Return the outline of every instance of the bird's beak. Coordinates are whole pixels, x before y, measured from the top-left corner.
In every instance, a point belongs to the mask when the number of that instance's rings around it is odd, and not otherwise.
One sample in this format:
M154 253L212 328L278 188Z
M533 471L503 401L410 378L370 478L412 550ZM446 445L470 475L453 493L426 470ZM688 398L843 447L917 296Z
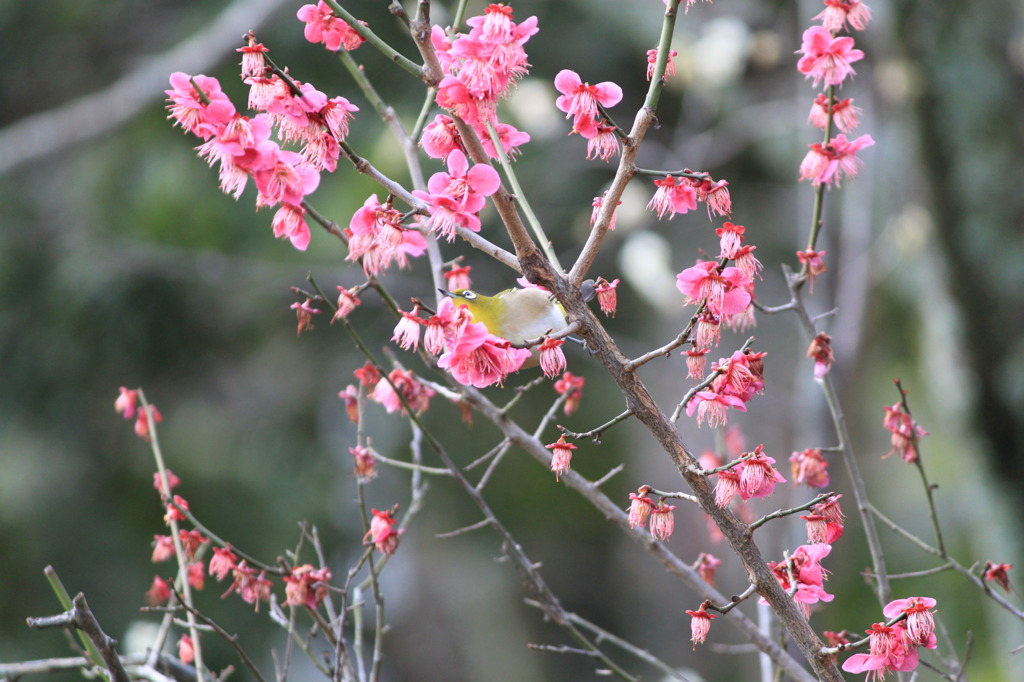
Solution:
M453 293L447 290L438 287L437 291L443 295L443 296L452 297L455 295Z

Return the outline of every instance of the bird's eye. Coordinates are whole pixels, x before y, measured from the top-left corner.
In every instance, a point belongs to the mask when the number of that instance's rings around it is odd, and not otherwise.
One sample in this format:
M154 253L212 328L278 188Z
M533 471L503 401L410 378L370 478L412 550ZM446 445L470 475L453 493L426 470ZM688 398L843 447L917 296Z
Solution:
M477 294L470 290L464 290L461 295L464 299L468 300L472 300L476 298Z

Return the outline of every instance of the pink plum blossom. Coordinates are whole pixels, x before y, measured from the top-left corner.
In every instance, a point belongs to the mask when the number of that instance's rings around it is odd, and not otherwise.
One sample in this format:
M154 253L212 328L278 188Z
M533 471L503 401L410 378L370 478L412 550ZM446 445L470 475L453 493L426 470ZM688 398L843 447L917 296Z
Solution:
M388 380L379 380L369 395L369 399L382 405L388 414L398 413L403 415L407 414L406 404L414 413L419 414L428 409L431 398L436 394L434 390L423 384L410 370L394 369L388 375Z
M829 602L834 599L834 595L827 593L823 587L825 572L820 563L832 550L831 544L809 544L800 546L791 554L788 567L786 561L769 563L768 565L783 588L788 591L795 589L793 597L796 602L802 605L809 605L820 601ZM790 572L795 580L795 585L790 579Z
M630 527L645 527L651 510L655 507L655 503L648 496L652 489L649 485L644 485L639 488L637 493L630 493L629 496L631 501L628 513L628 519Z
M339 293L336 305L337 309L335 313L332 317L331 323L343 318L347 318L348 316L361 302L358 297L359 291L359 287L346 288L341 286L337 286Z
M428 182L428 192L417 190L412 194L428 203L431 216L431 230L436 231L451 241L460 227L479 232L481 224L477 214L485 204L484 197L494 194L500 186L500 178L495 170L487 164L476 164L471 167L464 153L458 149L454 149L448 154L447 161L449 172L434 173Z
M820 449L809 448L799 452L793 452L789 459L794 483L817 487L825 487L829 485L828 463L824 458Z
M566 359L562 347L564 340L545 337L539 347L539 360L541 368L545 376L549 378L554 378L563 372L566 367Z
M438 316L449 321L446 325L446 351L438 360L439 366L450 371L455 379L461 383L481 388L502 382L511 373L518 370L531 355L531 350L514 348L508 341L489 333L484 324L469 321L468 310L463 306L456 306L446 297L438 308Z
M716 316L733 315L744 312L751 301L751 296L746 287L751 281L736 267L726 267L719 272L718 263L714 261L701 261L677 274L677 289L689 298L689 302L696 303L706 299L708 311Z
M705 552L701 552L694 564L693 567L707 584L714 587L715 583L715 573L723 561L714 556Z
M834 355L831 346L831 336L824 332L819 332L812 341L807 351L807 357L815 361L814 370L814 377L819 380L828 373L834 360Z
M686 613L691 616L691 641L695 651L697 644L703 644L710 630L710 621L717 616L706 612L708 602L704 602L697 611L690 610L686 610Z
M327 568L315 569L309 564L293 567L290 574L283 576L285 584L286 599L285 603L294 606L304 606L310 609L316 609L328 593L327 583L332 577L331 571Z
M663 499L655 507L650 510L648 521L649 533L656 539L663 541L668 541L674 530L674 512L676 506L667 504Z
M518 154L520 147L530 141L531 137L528 133L519 130L510 124L497 123L495 129L503 152L510 158ZM481 138L484 149L489 158L496 159L500 157L487 129L477 131Z
M812 26L803 33L801 49L797 52L803 55L797 65L798 70L813 80L815 87L823 80L825 85L839 85L850 75L856 73L850 64L864 58L864 52L854 48L854 39L847 36L835 37L830 30L821 26Z
M813 284L816 277L821 274L827 271L827 266L825 265L824 258L826 251L815 251L811 249L803 251L798 251L796 254L799 260L807 272L808 284L809 289L813 294Z
M235 108L222 89L217 79L203 75L190 76L181 72L174 72L169 78L172 89L164 91L168 95L170 116L175 122L186 130L206 140L217 134L230 119L237 115ZM202 95L197 92L197 86Z
M550 469L555 473L557 481L559 475L569 470L573 451L579 447L566 441L566 435L563 433L555 443L548 444L545 447L552 450L552 457L550 465Z
M857 156L857 152L874 144L873 138L866 134L849 141L845 134L841 133L825 144L815 143L809 145L809 150L800 166L800 180L810 180L814 187L823 184L838 187L844 176L855 177L863 163Z
M582 390L585 383L585 378L576 376L569 372L565 372L560 379L555 382L553 388L558 394L567 396L564 406L564 413L568 416L572 414L578 407L582 397Z
M607 316L614 317L617 309L617 295L616 291L619 280L618 278L610 282L599 276L595 284L595 291L601 311Z
M664 73L662 77L662 81L667 81L668 78L676 74L674 59L679 53L675 50L669 50ZM656 66L658 51L657 49L652 49L647 51L647 55L648 63L646 76L648 81L652 79L654 71Z
M734 469L738 470L739 476L739 492L741 499L761 498L770 496L773 492L776 484L787 480L774 468L775 459L764 454L762 445L758 445L749 458L739 463Z
M916 423L909 414L903 411L902 403L897 403L892 406L885 407L885 416L883 426L891 432L891 442L892 448L885 456L898 452L904 460L909 463L915 462L919 456L914 442L926 436L930 433Z
M401 317L394 330L393 336L391 340L397 342L400 347L406 350L414 350L418 348L420 337L421 328L424 324L423 319L419 317L419 304L416 304L412 312L407 313L401 310Z
M303 6L297 11L296 16L299 20L306 23L304 34L306 40L312 43L323 43L328 50L335 51L342 47L347 51L353 50L360 46L365 40L347 23L339 17L335 16L329 5L324 0L320 0L316 5L308 4Z
M364 538L364 543L374 545L378 551L384 554L393 554L397 549L401 532L393 527L398 522L393 516L394 510L388 511L380 511L372 508L372 516L369 530Z
M261 43L257 43L251 30L247 37L247 44L235 51L242 53L241 72L243 79L249 77L258 77L264 74L266 67L263 55L270 50Z
M452 118L443 114L436 115L434 120L425 126L419 143L429 157L439 159L446 159L449 153L456 149L465 152L464 147L459 133Z
M850 133L859 126L861 109L853 105L853 98L839 100L834 98L832 102L831 116L834 123L839 130L844 133ZM829 116L827 96L823 93L819 93L812 105L808 118L808 124L823 130L827 127Z
M824 0L825 9L813 19L822 21L822 26L832 32L836 32L845 28L848 23L853 30L864 30L871 17L870 8L860 0Z
M213 555L210 559L208 569L209 574L214 577L219 581L224 579L228 573L237 568L238 559L237 555L231 550L230 543L223 548L219 547L213 547Z
M936 600L929 597L913 597L891 601L883 609L883 615L890 619L905 613L907 617L905 623L910 640L916 646L923 646L927 648L936 648L935 624L931 609L936 606Z
M686 410L687 416L692 416L696 411L698 427L705 420L711 428L728 423L728 416L727 412L730 407L740 411L747 411L744 401L735 395L724 395L707 390L697 392L687 405Z
M609 108L621 101L623 94L621 88L615 83L607 81L592 85L583 82L576 72L566 69L557 74L554 81L555 87L561 94L556 100L556 107L567 114L566 118L573 118L573 131L588 139L597 134L597 127L602 119L598 105Z
M1012 585L1009 579L1008 572L1014 566L1006 563L995 563L991 561L986 561L983 577L984 581L995 581L1005 592L1010 593L1013 591Z
M653 210L660 220L667 213L672 217L677 214L683 214L696 209L697 201L697 192L693 186L683 178L677 179L669 174L663 179L653 181L658 188L647 206L648 210Z

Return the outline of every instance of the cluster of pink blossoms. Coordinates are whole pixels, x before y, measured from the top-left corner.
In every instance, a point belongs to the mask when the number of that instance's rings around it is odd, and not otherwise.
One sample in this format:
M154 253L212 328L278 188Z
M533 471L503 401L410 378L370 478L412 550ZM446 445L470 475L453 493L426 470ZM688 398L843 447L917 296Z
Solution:
M828 470L828 463L822 454L822 450L815 448L809 448L799 452L793 452L789 459L794 483L815 487L823 488L828 486L830 481Z
M489 164L474 164L471 168L465 154L460 149L453 149L447 155L448 172L434 173L428 181L428 191L415 190L413 194L427 203L431 215L430 228L446 238L449 242L453 240L459 227L478 233L482 225L478 214L485 204L485 198L495 193L500 185L500 176Z
M751 352L735 351L731 357L712 364L712 371L719 373L708 388L697 392L690 400L686 407L687 416L693 416L696 412L698 426L706 421L711 428L728 423L728 408L746 412L746 405L755 395L764 392L763 363L764 352Z
M919 454L915 446L915 442L930 433L912 419L911 415L904 411L902 403L897 403L892 406L885 406L884 427L891 432L891 442L892 448L885 456L897 453L903 458L905 462L912 463L918 460Z
M801 606L806 615L809 611L810 605L820 601L829 602L834 599L834 595L826 592L823 586L828 572L820 565L820 561L830 554L832 547L828 544L809 544L799 546L786 561L776 562L768 562L768 566L784 589L792 592L794 601Z
M495 384L501 384L508 375L519 370L531 354L530 350L512 347L510 342L490 333L483 323L473 322L466 306L458 306L449 298L445 298L439 307L437 315L443 334L443 351L438 360L438 366L449 370L454 378L462 384L481 388Z
M609 108L621 101L623 94L621 88L615 83L607 81L593 85L584 82L576 72L566 69L557 74L554 81L555 87L561 94L556 100L556 107L566 113L566 118L572 118L573 122L572 133L576 133L588 141L588 159L600 157L606 161L618 151L618 142L614 127L601 114L599 106Z
M716 232L720 245L719 259L701 261L677 274L676 288L687 297L686 304L696 304L700 307L692 339L693 348L686 351L688 376L695 381L703 378L707 352L719 343L722 323L736 330L743 330L754 324L753 310L754 280L763 266L754 255L756 247L746 243L746 227L726 221ZM763 390L762 363L763 353L735 353L729 360L721 359L712 369L722 372L708 388L697 393L686 406L689 417L696 412L699 425L706 419L711 427L727 423L727 408L745 410L745 403L755 394Z
M655 180L654 183L657 188L647 207L658 215L659 220L667 214L671 218L678 214L683 214L696 209L699 201L706 204L709 216L713 213L723 216L731 214L731 198L728 188L728 182L724 180L714 181L707 175L684 169L685 175L674 176L669 174L663 179Z
M844 530L844 517L839 502L842 495L831 495L812 506L809 514L800 517L807 522L806 529L809 544L826 544L830 545L842 537Z
M378 368L367 362L363 367L356 369L353 373L359 382L360 387L350 385L339 393L339 398L345 401L347 414L353 423L359 423L359 403L360 388L366 393L368 399L381 405L388 414L398 413L405 416L409 410L419 415L428 409L432 398L436 395L435 391L421 382L412 371L398 368L392 370L385 379Z
M328 50L335 51L343 48L347 51L352 51L361 45L365 40L349 24L339 17L335 16L331 7L324 0L320 0L316 5L308 4L303 6L298 10L296 15L299 20L305 22L304 36L310 43L323 43Z
M327 567L316 569L310 564L292 567L290 575L282 576L285 583L286 601L287 605L304 606L313 610L321 603L328 593L328 583L333 575Z
M334 172L340 153L339 142L345 139L353 112L359 110L344 97L329 98L310 84L268 73L263 55L267 50L250 36L248 45L243 48L242 77L250 87L249 108L259 112L252 118L241 115L223 92L217 79L201 75L193 77L178 71L169 77L172 88L168 91L170 118L205 142L196 149L208 163L219 167L220 188L238 199L251 176L257 188L257 208L278 206L272 224L275 237L288 238L295 248L305 251L310 240L310 231L305 219L304 198L318 187L321 171ZM283 148L280 143L295 143L301 148L298 152ZM270 139L275 130L278 141Z
M178 529L178 535L155 534L151 559L155 563L171 560L180 551L187 568L186 578L190 587L196 590L204 589L206 574L222 582L230 576L232 581L221 598L236 592L244 601L257 607L271 598L273 583L267 576L266 570L253 567L244 559L240 560L230 545L212 547L212 555L207 566L197 559L200 549L212 541L197 530ZM315 568L309 564L292 567L283 577L286 604L316 609L328 593L328 584L333 575L327 567ZM188 521L188 503L182 496L171 493L182 482L169 468L163 475L159 472L154 473L153 483L165 508L164 523L173 528L172 524ZM375 546L378 551L388 554L395 552L402 531L395 529L397 506L389 511L374 510L366 542ZM147 602L155 606L167 602L172 596L172 580L156 575L146 593ZM185 658L190 656L194 642L183 636L178 645ZM128 397L118 401L128 405L133 399L128 392ZM372 469L372 456L366 450L366 456ZM122 411L129 408L118 405Z
M529 141L529 135L497 121L496 110L498 102L507 96L513 84L528 72L527 56L523 46L538 30L536 17L531 17L518 24L513 22L513 8L500 4L490 4L482 16L471 17L465 21L471 28L469 33L450 36L439 26L432 27L431 42L445 75L439 84L436 101L439 106L454 113L475 130L492 159L498 156L488 130L489 123L495 127L505 153L511 153L519 146ZM424 131L423 147L433 158L445 158L454 149L465 150L451 116L437 116Z
M893 600L883 608L883 613L890 623L874 623L871 629L866 631L869 636L869 654L853 654L842 665L843 670L854 673L867 672L867 680L882 680L889 671L910 672L918 666L918 647L933 649L937 647L934 618L931 610L936 604L936 600L926 596ZM897 622L891 623L894 618L903 618Z
M393 208L390 195L382 205L375 193L365 200L363 206L355 212L345 233L348 238L349 254L346 260L359 261L368 276L376 275L394 263L403 268L407 266L410 257L418 257L426 251L426 240L420 231L401 226L402 213ZM342 307L339 302L339 314Z
M716 504L720 507L728 506L737 495L743 500L768 497L774 492L775 484L787 481L774 466L776 460L764 454L764 445L758 445L753 452L744 453L739 462L727 469L717 472L718 478L714 491Z
M139 393L138 389L128 389L122 386L119 390L119 395L115 402L115 411L121 414L128 420L135 418L134 430L137 435L147 441L151 439L149 417L146 410L138 406ZM155 405L150 405L149 410L152 414L154 422L158 423L162 422L162 416Z
M369 529L364 538L364 543L373 544L378 551L384 554L393 554L398 547L400 536L404 531L394 528L398 521L393 517L397 510L397 505L391 510L382 511L372 508L372 516Z
M395 329L393 340L406 350L418 349L421 338L425 350L438 357L438 366L449 370L454 378L461 383L479 388L502 383L508 375L519 370L531 355L530 349L512 347L510 342L489 332L483 323L475 322L465 305L457 305L450 297L442 300L436 313L428 318L420 318L418 307L402 316ZM540 361L549 377L558 374L565 366L560 344L548 344L541 353Z
M555 391L560 395L565 395L566 397L563 409L565 415L569 416L577 410L582 397L582 390L585 383L585 378L576 376L569 372L564 372L561 378L555 381L553 386Z
M851 64L864 58L864 52L854 48L854 38L847 36L837 36L838 32L848 27L862 31L870 18L870 10L859 0L826 0L824 11L815 18L822 20L822 25L810 27L804 32L797 69L812 80L815 86L823 83L830 91L855 73ZM854 106L852 99L839 99L822 93L817 96L812 105L808 120L810 124L822 129L830 129L830 123L834 123L841 133L825 142L808 145L810 150L800 165L800 180L811 180L813 185L839 185L843 177L856 175L861 164L856 152L875 143L869 134L851 140L846 136L859 125L859 110Z
M674 512L676 506L667 504L663 498L656 503L648 496L653 489L649 485L644 485L639 488L637 493L630 493L629 524L634 527L647 525L651 536L662 541L668 540L674 530Z

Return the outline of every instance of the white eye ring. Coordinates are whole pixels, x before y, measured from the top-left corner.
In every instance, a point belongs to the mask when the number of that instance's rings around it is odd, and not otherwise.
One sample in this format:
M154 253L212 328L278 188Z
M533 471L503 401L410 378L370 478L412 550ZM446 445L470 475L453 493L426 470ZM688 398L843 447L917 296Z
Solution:
M466 290L461 293L462 297L467 300L472 300L476 298L477 294L470 290Z

